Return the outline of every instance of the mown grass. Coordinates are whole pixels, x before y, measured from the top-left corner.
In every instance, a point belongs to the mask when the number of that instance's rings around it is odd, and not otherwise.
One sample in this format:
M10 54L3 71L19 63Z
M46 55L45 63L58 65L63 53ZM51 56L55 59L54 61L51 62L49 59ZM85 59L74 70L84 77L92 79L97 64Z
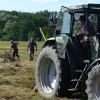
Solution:
M35 57L33 61L29 61L29 59L27 49L27 42L19 42L19 46L18 44L19 49L19 53L21 60L22 61L10 62L3 62L3 60L4 59L0 58L0 100L48 100L42 97L37 93L34 94L33 91L33 87L35 83L35 79L34 75L35 71L34 69L35 67L36 59L43 44L44 43L38 43L38 50L35 55ZM6 50L8 52L9 52L10 46L10 42L0 41L0 54L4 54ZM56 97L49 100L77 100L79 99L75 99L59 98ZM15 66L18 65L20 66Z

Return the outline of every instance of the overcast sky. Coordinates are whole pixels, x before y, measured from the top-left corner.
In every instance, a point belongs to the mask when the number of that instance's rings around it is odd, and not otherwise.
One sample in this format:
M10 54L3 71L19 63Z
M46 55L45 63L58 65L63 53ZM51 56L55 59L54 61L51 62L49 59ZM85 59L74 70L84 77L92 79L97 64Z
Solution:
M24 12L22 11L27 12L35 12L43 10L41 11L45 10L54 11L59 11L61 6L64 5L64 6L71 5L81 4L94 3L100 3L100 0L0 0L0 10L5 10L12 11L13 10L20 11Z

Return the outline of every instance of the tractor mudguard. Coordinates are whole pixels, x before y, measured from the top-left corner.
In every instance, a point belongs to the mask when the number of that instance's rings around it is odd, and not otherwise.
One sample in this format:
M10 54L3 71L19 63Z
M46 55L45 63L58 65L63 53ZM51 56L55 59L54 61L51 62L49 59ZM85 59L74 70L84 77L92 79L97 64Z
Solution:
M48 39L47 39L42 48L46 47L47 46L55 46L56 45L55 42L55 38L53 37Z
M66 34L61 34L61 35L47 39L47 40L43 46L44 47L48 45L51 46L55 46L56 48L57 53L59 58L61 58L65 59L65 55L66 45L69 39L69 36L65 35Z
M100 58L97 59L91 63L88 67L86 71L86 75L95 65L100 64Z

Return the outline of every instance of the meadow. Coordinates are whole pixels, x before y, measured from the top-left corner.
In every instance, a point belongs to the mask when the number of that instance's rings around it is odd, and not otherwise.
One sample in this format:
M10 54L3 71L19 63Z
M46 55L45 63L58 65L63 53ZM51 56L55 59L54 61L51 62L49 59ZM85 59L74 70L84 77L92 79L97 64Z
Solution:
M36 43L38 44L38 50L35 54L34 60L33 61L29 61L29 56L27 50L27 42L19 42L18 46L19 48L20 61L10 62L4 62L2 57L1 59L0 57L0 100L48 100L44 98L39 95L38 92L36 93L33 92L33 88L35 83L35 75L34 77L35 69L36 59L38 56L40 50L43 44L43 42ZM0 54L5 54L5 52L9 52L10 46L10 42L8 41L0 41ZM78 99L74 99L62 98L58 98L56 97L49 100L80 100ZM15 66L18 65L20 66Z

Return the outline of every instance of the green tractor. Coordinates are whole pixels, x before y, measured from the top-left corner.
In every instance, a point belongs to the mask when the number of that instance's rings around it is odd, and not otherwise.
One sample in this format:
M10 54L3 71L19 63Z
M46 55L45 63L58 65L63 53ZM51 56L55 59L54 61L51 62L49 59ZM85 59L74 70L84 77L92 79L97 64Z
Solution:
M88 99L89 100L100 100L100 57L99 59L100 54L99 49L100 35L100 4L88 4L86 5L81 5L70 7L66 7L62 6L60 11L58 15L55 13L51 15L50 20L52 27L55 28L55 32L54 37L48 39L43 46L37 59L36 68L35 79L36 77L36 84L39 94L46 98L51 98L55 96L64 97L64 96L68 96L69 94L75 92L73 93L81 92L85 94L86 92ZM94 25L95 31L96 29L96 33L94 36L88 35L90 34L85 34L88 38L95 37L95 45L96 51L92 49L94 48L90 45L90 43L82 43L80 39L81 37L76 33L79 33L80 29L79 16L84 15L86 18L86 30L88 27L88 19L91 20Z

